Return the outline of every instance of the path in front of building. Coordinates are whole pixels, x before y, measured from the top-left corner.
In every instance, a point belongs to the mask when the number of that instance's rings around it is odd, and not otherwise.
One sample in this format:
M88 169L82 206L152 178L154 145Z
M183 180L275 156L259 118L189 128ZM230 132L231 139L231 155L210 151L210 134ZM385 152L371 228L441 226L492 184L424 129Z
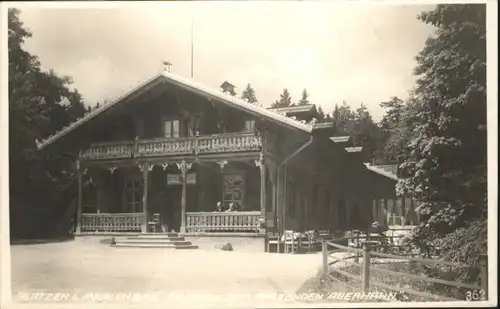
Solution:
M33 245L17 245L11 247L12 282L13 300L27 300L27 293L40 291L76 295L82 300L82 295L92 293L97 295L123 293L144 293L150 296L159 297L165 301L164 305L179 306L172 297L186 297L186 292L190 296L182 301L183 307L191 303L198 306L201 300L194 297L202 295L220 295L223 305L241 304L244 297L267 297L276 293L295 293L303 283L317 273L321 265L321 253L293 255L246 251L235 247L235 251L229 252L212 249L184 250L127 248L114 248L95 242L72 241L68 242ZM208 306L211 302L203 298L203 305ZM213 299L215 307L222 305ZM234 302L228 301L232 294ZM253 305L245 301L244 304Z

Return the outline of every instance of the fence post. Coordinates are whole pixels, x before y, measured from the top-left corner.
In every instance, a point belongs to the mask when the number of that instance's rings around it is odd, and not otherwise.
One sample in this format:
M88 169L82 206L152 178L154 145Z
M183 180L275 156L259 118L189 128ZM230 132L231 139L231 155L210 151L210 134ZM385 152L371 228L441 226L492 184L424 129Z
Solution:
M363 292L367 293L369 292L370 284L369 285L370 276L369 272L370 268L370 254L371 242L369 241L365 241L363 245L363 257L362 278L362 284Z
M360 237L359 232L359 231L357 232L356 241L356 248L358 249L360 248L359 235ZM357 251L355 254L355 263L359 263L359 259L360 255Z
M480 284L481 288L484 292L485 301L486 300L488 300L488 257L486 254L482 254L480 255L479 256L480 278Z
M322 257L323 275L326 277L328 274L328 250L326 241L323 238L322 243Z

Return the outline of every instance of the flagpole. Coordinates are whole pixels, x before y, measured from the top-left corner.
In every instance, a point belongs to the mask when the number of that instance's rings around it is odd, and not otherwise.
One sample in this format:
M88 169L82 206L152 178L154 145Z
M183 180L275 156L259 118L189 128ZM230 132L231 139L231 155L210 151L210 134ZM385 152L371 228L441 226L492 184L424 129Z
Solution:
M194 75L194 19L192 19L191 22L191 79L193 79Z

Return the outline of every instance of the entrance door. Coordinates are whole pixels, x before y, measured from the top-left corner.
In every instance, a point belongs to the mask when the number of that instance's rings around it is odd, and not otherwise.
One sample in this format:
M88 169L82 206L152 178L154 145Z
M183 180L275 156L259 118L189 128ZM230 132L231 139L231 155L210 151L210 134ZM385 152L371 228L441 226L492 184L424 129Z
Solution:
M131 177L126 179L125 184L124 190L125 200L125 211L130 213L141 212L142 210L143 188L143 183L141 177Z
M225 209L229 208L230 203L234 203L239 206L239 210L244 210L244 194L245 190L244 175L241 173L233 173L231 174L224 174L223 179L223 205Z

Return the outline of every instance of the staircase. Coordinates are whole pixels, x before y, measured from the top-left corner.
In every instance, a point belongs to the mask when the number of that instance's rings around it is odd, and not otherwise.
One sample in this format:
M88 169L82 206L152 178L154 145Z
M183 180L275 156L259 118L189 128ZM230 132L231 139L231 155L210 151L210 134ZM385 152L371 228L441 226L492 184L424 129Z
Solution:
M190 241L186 241L184 237L179 236L179 233L161 233L141 234L136 236L132 236L125 238L115 240L115 244L111 244L112 247L122 247L145 248L158 248L181 249L198 249L198 245L193 245Z

